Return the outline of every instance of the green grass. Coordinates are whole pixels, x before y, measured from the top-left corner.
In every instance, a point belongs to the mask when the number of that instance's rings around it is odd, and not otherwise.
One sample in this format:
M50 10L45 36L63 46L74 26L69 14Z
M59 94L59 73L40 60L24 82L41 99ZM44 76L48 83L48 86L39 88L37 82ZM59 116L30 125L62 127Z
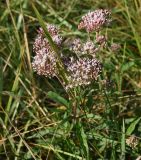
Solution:
M107 8L111 9L113 22L106 30L109 40L119 43L121 46L120 52L116 53L108 51L100 53L99 57L103 64L103 71L100 80L91 86L76 91L74 100L70 99L68 95L64 90L59 82L55 79L49 79L37 75L33 72L31 64L34 54L32 50L32 45L37 34L37 30L40 24L30 1L26 0L1 0L0 3L0 159L19 160L41 159L58 160L72 160L76 159L85 160L100 160L104 159L112 160L137 159L141 154L141 84L141 2L138 0L109 0L105 1L101 0L77 0L67 1L51 0L47 1L43 0L39 0L33 1L43 20L46 22L55 24L62 28L62 35L67 37L72 36L79 36L85 40L86 38L86 32L77 32L77 26L82 16L90 10L94 10L100 8ZM126 142L127 138L131 135L135 135L138 141L138 145L132 149ZM112 83L109 85L103 85L101 81L108 78ZM74 106L76 107L76 116L72 115Z

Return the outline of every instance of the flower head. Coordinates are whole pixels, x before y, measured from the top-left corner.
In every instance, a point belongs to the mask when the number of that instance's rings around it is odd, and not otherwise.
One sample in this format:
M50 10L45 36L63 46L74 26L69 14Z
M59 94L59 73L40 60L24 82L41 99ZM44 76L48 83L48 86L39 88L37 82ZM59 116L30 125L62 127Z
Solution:
M70 50L74 52L76 55L81 56L87 54L89 54L93 56L94 58L95 56L95 55L98 50L98 49L94 42L90 40L89 40L84 43L79 39L77 39L79 38L75 39L72 43L70 47Z
M37 72L37 74L46 76L47 77L52 77L56 75L57 74L57 70L56 63L57 59L55 55L54 51L52 51L46 48L43 48L37 52L35 57L34 58L32 63L33 69L33 70Z
M82 48L83 45L82 44L81 40L79 38L75 38L77 39L74 39L70 46L70 50L78 55L81 55L83 51Z
M71 60L67 67L67 72L68 70L69 75L68 79L69 83L66 87L67 89L69 88L78 87L76 86L86 85L90 84L93 80L97 80L98 77L101 70L101 65L99 61L97 59L93 58L94 59L87 58L83 58L76 60L73 58L71 58Z
M60 45L62 42L62 38L59 34L59 29L57 28L58 27L52 24L47 24L46 27L51 36L53 41L58 45ZM44 30L41 28L40 27L38 31L38 35L37 38L38 36L43 38L44 36ZM46 38L45 39L48 41Z
M47 39L44 35L44 32L42 28L39 28L37 37L33 45L33 50L36 54L34 58L33 57L32 67L33 65L33 70L37 72L37 74L41 75L45 75L47 77L51 77L56 76L56 75L58 72L56 65L57 59L55 52L52 49L50 45L48 40ZM51 36L55 44L59 46L60 45L62 41L62 37L59 35L59 31L57 27L56 26L51 24L47 24L47 29Z
M96 43L101 44L99 45L105 44L107 40L105 36L103 35L99 35L99 33L96 37Z
M90 54L94 56L95 56L96 52L97 52L97 48L93 42L89 40L88 42L87 40L85 44L84 42L83 51L85 54Z
M92 11L88 13L84 16L83 16L81 21L78 26L78 29L86 29L87 32L98 31L99 31L102 26L108 23L109 23L109 18L108 18L110 14L111 13L107 10L100 9L93 11Z

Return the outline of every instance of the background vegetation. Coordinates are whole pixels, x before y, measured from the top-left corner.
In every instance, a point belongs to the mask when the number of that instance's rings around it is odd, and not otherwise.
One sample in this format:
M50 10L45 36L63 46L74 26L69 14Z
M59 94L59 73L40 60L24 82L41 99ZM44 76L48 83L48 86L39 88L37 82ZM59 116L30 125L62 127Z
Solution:
M56 24L62 29L62 35L68 37L73 35L80 36L85 40L85 32L77 32L77 26L82 16L90 10L94 10L99 8L110 9L112 12L112 23L106 31L110 41L118 42L121 46L120 52L116 53L109 51L100 53L99 56L103 64L102 80L94 84L89 88L82 90L80 95L76 97L77 102L77 116L75 119L72 114L72 108L73 102L69 101L67 94L56 79L51 80L33 73L31 64L33 56L32 45L37 34L37 30L40 25L29 0L1 0L0 3L0 159L19 160L44 159L53 160L71 160L76 159L85 160L94 160L107 159L114 160L118 159L125 160L139 159L141 155L141 123L141 49L141 0L71 0L33 0L34 4L45 22ZM109 83L101 83L108 78Z

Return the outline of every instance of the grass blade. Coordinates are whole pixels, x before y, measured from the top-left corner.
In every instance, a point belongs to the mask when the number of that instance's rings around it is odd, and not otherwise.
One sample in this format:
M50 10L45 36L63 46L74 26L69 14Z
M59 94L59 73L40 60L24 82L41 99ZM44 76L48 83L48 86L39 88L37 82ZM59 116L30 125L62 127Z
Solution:
M69 107L69 105L68 101L56 93L51 91L49 91L47 95L48 95L48 97L56 102L66 106L67 107Z
M131 123L126 132L127 135L131 135L133 131L134 131L136 126L139 122L141 119L141 117L138 118Z
M125 160L125 150L126 152L125 143L125 122L123 118L122 132L121 145L121 160Z

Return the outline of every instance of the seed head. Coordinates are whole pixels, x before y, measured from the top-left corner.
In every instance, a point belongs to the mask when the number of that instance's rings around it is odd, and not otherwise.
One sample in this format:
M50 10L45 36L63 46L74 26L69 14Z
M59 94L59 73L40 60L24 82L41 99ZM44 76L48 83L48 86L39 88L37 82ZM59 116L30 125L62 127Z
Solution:
M113 43L110 48L113 52L116 52L120 50L121 46L119 44L115 43Z
M126 139L126 141L127 145L128 145L133 149L138 145L139 141L139 139L134 135L132 135Z

